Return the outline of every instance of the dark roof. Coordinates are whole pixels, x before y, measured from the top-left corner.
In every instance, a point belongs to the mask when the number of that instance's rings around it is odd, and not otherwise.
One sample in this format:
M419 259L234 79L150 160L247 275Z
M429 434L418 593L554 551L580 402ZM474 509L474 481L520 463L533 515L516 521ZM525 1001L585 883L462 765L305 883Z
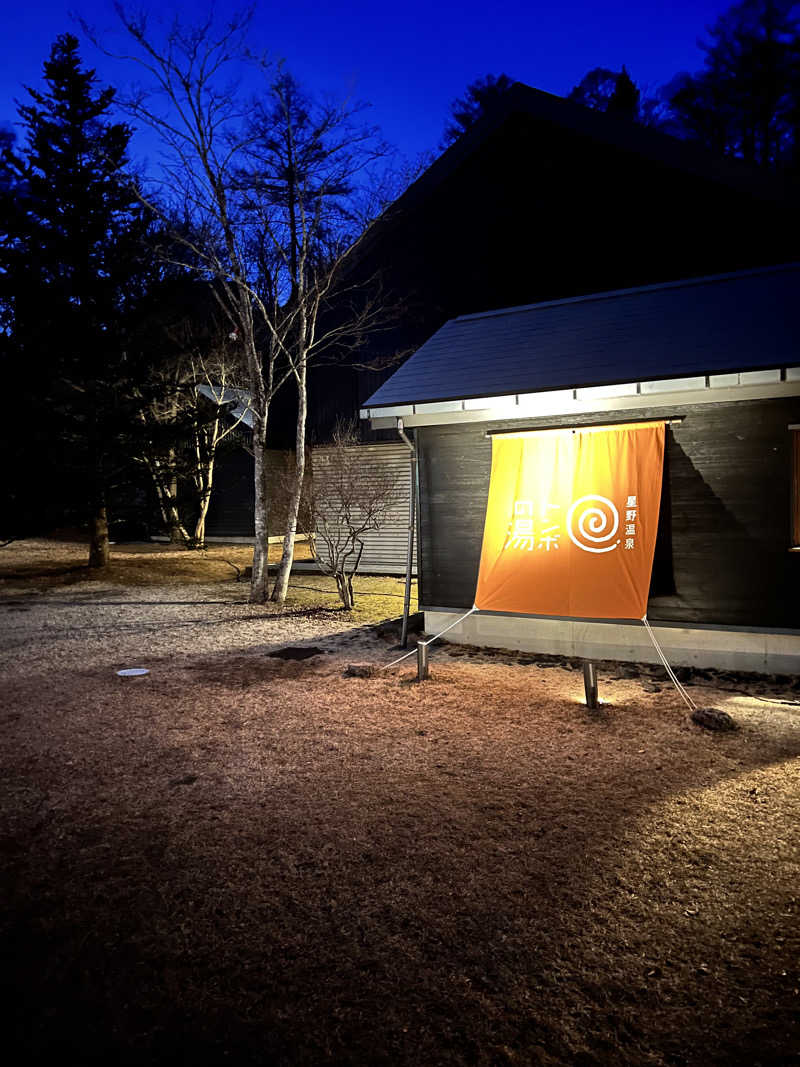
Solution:
M714 154L702 146L577 103L516 81L510 89L495 101L483 116L458 138L389 206L373 228L358 243L358 251L353 260L354 266L371 247L396 225L403 225L407 213L421 203L500 129L512 117L521 115L537 122L572 132L591 141L612 145L676 171L692 174L713 183L734 189L762 201L782 201L796 198L796 187L785 179L737 159Z
M363 404L364 408L503 395L799 365L800 361L798 310L800 303L800 264L792 264L585 296L459 317L446 323Z

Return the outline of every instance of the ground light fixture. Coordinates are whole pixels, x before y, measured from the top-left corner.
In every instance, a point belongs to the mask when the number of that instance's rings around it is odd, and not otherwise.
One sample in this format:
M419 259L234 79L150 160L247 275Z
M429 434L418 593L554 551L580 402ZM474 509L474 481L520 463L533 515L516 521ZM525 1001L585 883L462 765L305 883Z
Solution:
M591 709L597 709L599 705L598 694L597 672L596 665L592 660L584 660L583 669L584 683L586 706Z

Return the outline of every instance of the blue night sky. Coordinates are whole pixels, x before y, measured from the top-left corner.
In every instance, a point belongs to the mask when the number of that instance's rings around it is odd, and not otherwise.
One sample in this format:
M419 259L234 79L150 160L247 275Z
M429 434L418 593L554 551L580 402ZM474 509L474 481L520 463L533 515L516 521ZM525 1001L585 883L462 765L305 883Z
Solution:
M359 0L341 4L305 0L297 5L258 3L253 28L253 45L283 59L303 84L342 95L351 94L373 105L368 119L382 127L385 138L410 159L438 146L450 104L476 77L501 72L544 90L563 95L590 69L599 65L618 70L624 62L635 81L653 90L680 71L699 69L703 57L696 41L730 3L711 0L674 0L670 3L633 6L629 0L608 0L601 4L583 0L544 3L497 0L493 3L409 0L404 4L384 7ZM115 18L110 0L33 0L5 7L0 36L0 122L16 120L15 98L21 97L21 84L39 84L42 63L56 35L70 30L81 36L69 12L76 11L100 31L114 27ZM124 84L129 75L125 68L102 56L87 41L81 51L86 62L96 67L104 83ZM202 2L143 5L156 11L199 10ZM216 11L241 8L218 0Z

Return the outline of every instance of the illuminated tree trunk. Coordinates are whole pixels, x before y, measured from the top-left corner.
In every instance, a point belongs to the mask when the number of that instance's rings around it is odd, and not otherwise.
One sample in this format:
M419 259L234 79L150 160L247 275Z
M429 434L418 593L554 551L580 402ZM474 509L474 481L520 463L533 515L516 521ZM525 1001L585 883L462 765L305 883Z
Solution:
M299 510L302 496L305 473L305 460L307 408L307 391L306 364L303 360L297 374L298 408L296 432L294 477L289 502L283 544L282 555L271 597L272 601L281 604L285 603L293 560Z
M104 568L109 563L109 545L107 515L104 499L100 496L94 505L90 519L90 543L89 568Z
M255 414L253 432L254 476L254 544L253 567L249 600L253 603L265 603L268 599L268 505L269 497L268 468L266 448L266 418L259 414Z

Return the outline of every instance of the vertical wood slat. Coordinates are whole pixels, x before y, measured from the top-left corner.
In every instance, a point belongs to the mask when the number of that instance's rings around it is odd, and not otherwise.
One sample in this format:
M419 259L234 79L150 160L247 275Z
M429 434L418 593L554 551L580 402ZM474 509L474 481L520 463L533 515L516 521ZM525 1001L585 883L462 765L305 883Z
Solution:
M382 471L391 473L396 479L393 499L384 522L378 530L367 532L364 536L364 549L360 566L360 572L404 574L406 568L410 494L410 454L406 444L394 443L355 446L366 480L372 472ZM312 448L312 474L317 495L324 500L325 459L334 450L324 446ZM416 572L417 560L417 547L415 539L413 568Z
M794 429L790 431L792 436L792 495L791 499L792 517L792 545L800 548L800 430Z

